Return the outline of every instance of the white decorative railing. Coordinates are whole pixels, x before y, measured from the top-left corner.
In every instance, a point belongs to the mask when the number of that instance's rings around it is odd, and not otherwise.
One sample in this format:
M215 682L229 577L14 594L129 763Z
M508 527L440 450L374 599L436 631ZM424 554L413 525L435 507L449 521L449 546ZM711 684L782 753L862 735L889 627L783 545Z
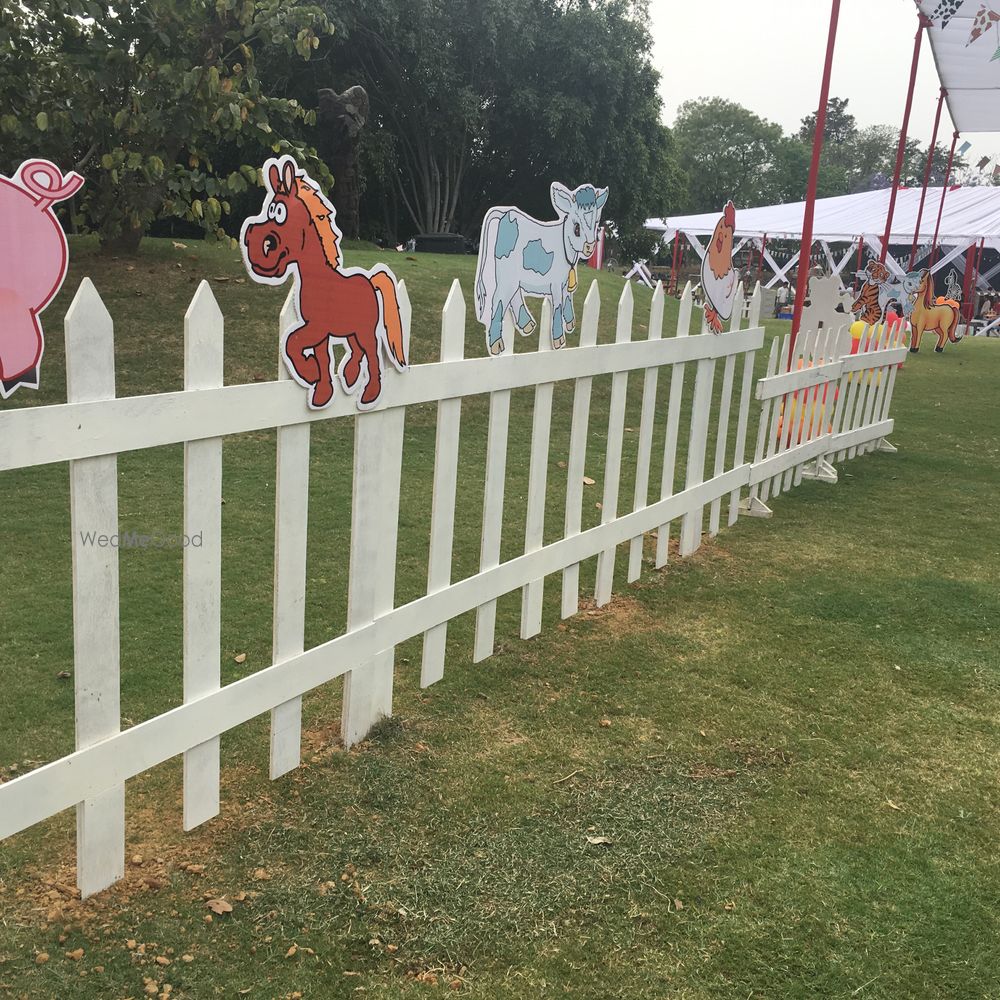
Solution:
M66 461L70 466L77 750L0 786L0 838L8 837L74 805L77 809L78 883L85 896L123 876L125 781L177 755L184 755L184 827L190 829L219 813L220 734L262 714L271 712L270 775L274 779L299 765L303 694L344 675L342 739L351 746L392 710L394 647L423 634L422 686L443 678L448 622L476 609L475 661L494 651L497 598L520 589L522 638L541 631L545 577L561 573L561 615L569 617L579 609L581 561L597 556L595 602L604 606L611 597L619 546L628 545L627 580L640 578L645 534L656 533L655 566L666 565L671 524L680 520L680 555L697 550L706 526L710 536L737 519L745 489L753 512L812 470L822 477L834 455L852 457L885 441L898 349L872 338L860 355L842 356L838 334L803 337L789 367L776 341L757 395L764 402L754 462L746 462L755 353L764 345L759 286L751 300L747 329L737 309L730 333L690 335L693 297L689 286L681 299L676 336L663 339L664 292L656 286L645 341L633 341L633 298L627 283L619 300L615 342L597 345L600 296L595 281L581 313L579 347L550 349L551 309L544 305L537 353L513 354L513 330L504 330L505 356L464 359L466 305L456 280L443 309L441 360L400 374L389 369L381 405L363 414L343 392L322 412L306 408L303 391L280 366L276 382L223 386L223 318L207 283L201 283L185 317L185 390L116 399L112 321L91 282L84 280L66 317L67 404L0 411L0 471ZM116 455L172 443L184 443L184 530L201 532L204 544L184 550L183 705L121 731L117 549L84 544L81 529L111 535L118 531ZM273 664L232 684L221 685L220 660L222 452L226 435L277 428ZM304 645L310 427L315 421L352 419L355 431L348 623L345 633L308 650ZM404 422L407 406L437 403L436 449L426 594L397 608L394 601ZM462 399L489 394L489 423L479 572L462 580L451 579ZM535 390L523 555L500 561L511 389L528 386ZM563 534L557 542L543 543L554 382L574 382ZM583 487L593 378L612 376L600 525L583 530ZM836 384L839 391L830 428L824 410L801 441L779 433L781 399L798 398ZM626 397L631 373L642 374L642 400L632 494L623 497L623 441ZM663 376L668 375L662 477L650 501L654 427L661 412ZM675 484L685 384L692 381L683 483ZM410 328L410 305L400 283L402 322ZM281 314L283 327L296 321L290 298Z

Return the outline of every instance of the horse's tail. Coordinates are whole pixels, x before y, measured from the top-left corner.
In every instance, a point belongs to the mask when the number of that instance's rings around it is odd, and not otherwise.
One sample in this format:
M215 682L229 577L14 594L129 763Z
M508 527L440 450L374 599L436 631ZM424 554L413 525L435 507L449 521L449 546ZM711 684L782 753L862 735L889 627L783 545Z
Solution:
M387 346L394 365L401 371L407 369L406 347L395 282L392 276L385 270L377 270L370 277L371 283L382 300L382 310Z
M495 251L500 220L504 213L497 209L492 209L486 216L482 227L475 282L475 310L477 318L480 322L485 322L489 317L488 305L492 299L496 288L495 259ZM487 269L487 261L493 265L492 272Z

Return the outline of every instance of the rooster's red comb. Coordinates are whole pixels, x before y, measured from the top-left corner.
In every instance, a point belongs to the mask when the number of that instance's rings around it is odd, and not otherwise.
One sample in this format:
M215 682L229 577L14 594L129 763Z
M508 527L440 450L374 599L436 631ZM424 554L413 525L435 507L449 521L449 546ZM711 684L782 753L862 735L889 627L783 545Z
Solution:
M727 226L731 229L735 229L735 207L732 201L729 201L726 205L724 210L723 217Z

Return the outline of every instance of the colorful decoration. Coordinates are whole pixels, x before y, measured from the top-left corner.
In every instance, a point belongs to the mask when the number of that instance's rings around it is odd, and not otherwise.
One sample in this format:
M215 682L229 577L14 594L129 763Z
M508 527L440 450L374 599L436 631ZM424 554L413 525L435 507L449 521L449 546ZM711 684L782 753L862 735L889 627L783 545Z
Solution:
M956 344L961 338L956 335L959 318L959 310L951 304L935 304L933 278L927 269L907 276L907 283L912 276L917 276L916 289L912 302L910 321L912 330L910 352L915 353L919 352L920 341L924 333L928 331L936 333L939 339L934 352L942 353L946 340Z
M262 171L267 191L260 215L244 220L240 241L245 265L253 280L263 284L280 285L292 274L299 325L284 333L281 351L291 376L310 391L309 406L315 410L328 406L333 398L333 340L341 341L347 349L336 372L345 392L352 393L363 386L357 405L362 411L374 407L382 397L383 357L401 372L407 369L408 346L400 315L395 276L382 264L370 270L343 267L340 246L342 235L336 224L334 208L318 186L290 155L267 160Z
M553 307L552 343L554 348L562 348L575 329L574 293L577 286L577 264L593 255L597 245L601 214L608 197L608 189L585 184L572 191L555 181L550 188L551 201L558 217L556 221L542 222L513 207L494 207L486 215L482 228L475 283L477 319L486 327L488 352L496 356L504 351L502 332L504 316L509 312L518 331L526 337L536 330L536 323L525 302L525 296L549 299Z
M979 9L973 20L970 36L966 44L966 48L971 45L989 31L990 27L997 25L1000 20L1000 14L985 4L982 4ZM996 53L993 58L997 58Z
M953 268L948 274L946 280L946 297L958 303L962 302L963 289L957 272Z
M864 279L857 298L852 304L851 312L857 314L859 319L864 323L872 325L881 321L885 315L889 303L893 301L902 302L903 289L901 285L891 281L891 273L885 264L873 259L867 265L864 271L858 272L858 276Z
M941 19L941 29L945 28L951 19L960 8L964 0L941 0L930 15L931 20Z
M705 300L705 321L714 334L723 332L723 324L731 318L739 282L739 273L733 266L733 248L736 220L734 202L729 201L716 225L702 261L701 282Z
M832 422L836 401L839 395L839 386L827 382L822 388L803 389L785 396L782 402L777 427L778 441L784 440L786 447L804 443L815 438L832 432ZM798 370L814 367L800 358L797 366ZM825 362L821 357L815 364L821 365Z
M68 247L65 235L52 209L53 205L72 196L85 182L80 175L71 171L64 176L60 169L46 159L24 161L11 178L0 176L0 398L6 399L19 387L38 389L44 339L39 316L62 286L68 266Z

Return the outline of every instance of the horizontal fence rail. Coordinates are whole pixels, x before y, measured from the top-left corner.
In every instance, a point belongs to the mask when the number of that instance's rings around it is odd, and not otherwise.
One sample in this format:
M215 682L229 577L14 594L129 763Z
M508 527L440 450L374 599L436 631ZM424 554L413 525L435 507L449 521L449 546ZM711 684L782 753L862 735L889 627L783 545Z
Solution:
M75 752L0 785L0 838L9 837L70 807L77 807L78 883L84 896L112 884L124 873L124 782L176 756L184 757L183 824L190 829L219 814L221 734L260 715L271 713L270 776L276 779L301 763L302 696L337 677L345 677L341 737L349 747L392 711L395 646L422 637L420 684L427 687L445 676L448 622L475 610L474 662L494 653L497 599L520 590L522 638L542 630L545 578L560 574L562 618L579 611L581 563L596 557L595 604L611 600L620 546L628 582L639 579L644 564L666 565L672 524L680 523L678 550L685 557L742 513L770 513L765 501L808 477L832 480L832 462L886 447L896 370L906 353L895 333L867 331L858 354L848 355L844 331L820 331L801 337L793 354L775 339L755 395L761 406L756 432L751 423L754 359L765 343L759 285L723 336L692 330L691 286L681 297L675 336L664 336L664 288L654 290L645 339L635 338L633 288L626 283L617 306L614 343L597 344L601 301L595 281L579 318L579 346L551 351L552 310L543 305L538 351L515 354L509 329L502 357L464 358L466 303L456 280L442 310L441 361L387 374L381 404L358 414L353 397L340 392L327 410L313 411L280 364L277 382L222 386L223 317L206 282L200 286L185 317L185 388L177 392L115 399L112 321L91 282L85 279L66 317L68 403L0 412L0 471L69 461L72 523L99 523L109 535L118 531L116 457L123 452L184 443L184 524L212 524L214 542L183 556L183 704L122 731L119 704L117 550L74 544L74 626L77 742ZM272 665L224 686L220 673L222 453L227 435L272 429L277 430ZM310 426L331 419L352 419L355 435L347 628L344 633L307 650L305 643ZM394 598L406 408L435 402L437 417L426 593L396 608ZM490 399L479 571L461 580L452 579L463 398L477 394ZM559 540L544 542L554 386L558 381L574 384L564 513ZM502 561L504 491L509 459L528 465L522 554ZM607 440L599 525L583 528L583 489L588 437L599 425ZM535 390L530 446L508 457L512 389ZM636 456L625 462L625 414L630 385L640 401ZM594 378L611 378L607 422L591 418ZM662 472L650 498L654 448L662 441ZM411 312L405 285L399 283L400 312L408 332ZM297 321L291 295L279 320L283 329ZM644 560L645 539L655 533L655 556ZM744 456L757 433L753 461Z

